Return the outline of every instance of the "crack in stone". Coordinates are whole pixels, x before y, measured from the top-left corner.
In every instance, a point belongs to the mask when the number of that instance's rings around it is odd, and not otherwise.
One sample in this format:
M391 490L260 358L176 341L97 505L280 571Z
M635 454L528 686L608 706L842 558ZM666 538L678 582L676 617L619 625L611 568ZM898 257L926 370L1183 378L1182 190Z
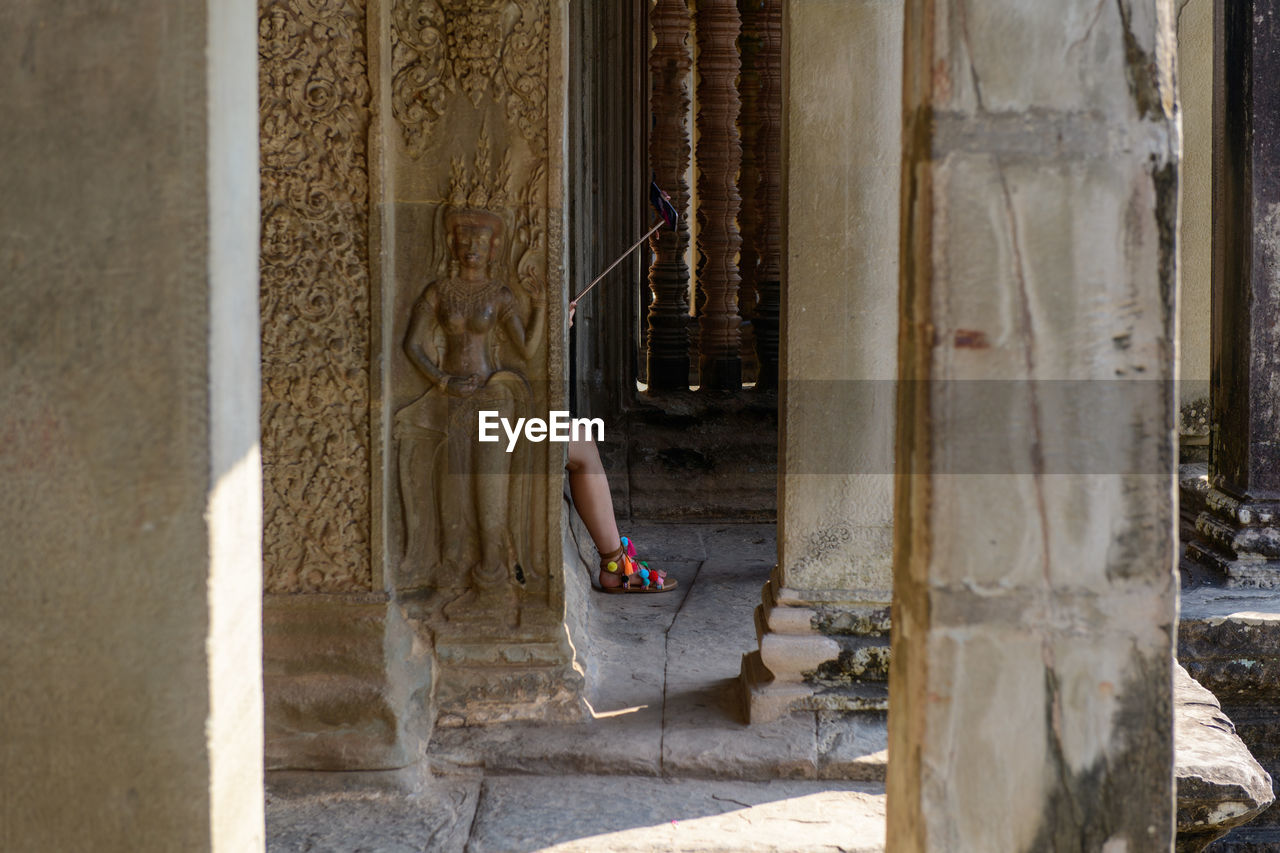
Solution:
M1014 264L1014 276L1018 289L1024 350L1024 361L1030 386L1029 391L1033 437L1031 450L1032 456L1033 475L1035 479L1037 512L1040 519L1043 555L1042 568L1046 591L1051 589L1049 528L1046 503L1043 488L1044 465L1041 414L1038 396L1035 387L1035 359L1034 352L1035 338L1030 303L1020 245L1016 219L1006 175L1002 167L997 162L997 167L1005 210L1008 221Z
M981 81L976 68L975 55L973 50L968 27L968 10L967 3L963 0L959 0L956 7L959 14L961 35L965 45L972 84L974 89L978 112L986 112L982 93Z
M1068 54L1085 44L1091 36L1094 29L1101 17L1102 12L1108 0L1099 0L1099 1L1084 32L1080 38L1069 45L1067 51Z
M658 774L659 778L666 778L665 763L665 736L667 725L667 704L669 657L669 633L675 625L684 607L689 600L705 561L699 561L682 599L671 619L663 632L663 661L661 721L659 735Z
M485 787L484 779L482 778L477 790L475 802L471 822L468 829L464 849L464 853L469 853L473 850L472 845L475 829L481 809Z
M1063 715L1062 698L1057 679L1056 663L1049 637L1044 635L1041 642L1042 660L1045 670L1051 748L1056 771L1073 813L1080 814L1080 809L1067 768L1062 742L1061 724ZM1032 457L1037 513L1041 524L1042 569L1047 607L1056 611L1057 607L1052 591L1049 525L1044 489L1043 439L1040 406L1033 384L1030 394L1031 419L1033 432ZM1028 380L1035 379L1034 330L1017 226L1006 175L997 164L1006 214L1008 218L1014 263L1014 275L1019 295L1025 366Z

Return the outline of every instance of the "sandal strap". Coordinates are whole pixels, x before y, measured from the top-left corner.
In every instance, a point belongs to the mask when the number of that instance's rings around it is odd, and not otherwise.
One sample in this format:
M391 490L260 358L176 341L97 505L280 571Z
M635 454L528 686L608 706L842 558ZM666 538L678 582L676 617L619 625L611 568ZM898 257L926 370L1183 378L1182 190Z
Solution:
M621 575L624 587L647 588L651 586L662 588L664 584L662 573L655 569L651 569L647 561L637 560L634 544L629 538L622 536L620 547L611 553L601 556L600 566L602 571Z
M623 568L623 564L625 560L624 548L620 547L616 550L606 555L601 555L600 566L602 570L612 573L617 573Z

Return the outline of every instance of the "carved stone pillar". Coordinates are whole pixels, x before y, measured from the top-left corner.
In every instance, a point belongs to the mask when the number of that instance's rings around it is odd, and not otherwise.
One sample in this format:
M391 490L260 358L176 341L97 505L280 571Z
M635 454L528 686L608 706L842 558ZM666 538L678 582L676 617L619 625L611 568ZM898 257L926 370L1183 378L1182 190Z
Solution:
M740 204L737 183L741 157L740 138L737 126L740 102L736 84L740 66L737 44L740 22L736 0L700 0L697 11L698 71L697 161L698 165L698 253L700 257L698 285L701 301L699 313L699 371L701 388L739 390L742 380L738 299L739 276L736 262L741 243L737 220Z
M651 79L649 159L657 184L667 192L681 217L677 230L662 228L649 241L654 257L648 278L653 295L648 314L647 378L650 392L688 388L689 367L688 302L689 270L685 257L691 240L688 226L689 186L686 177L691 155L689 121L691 56L689 38L692 25L687 0L657 0L650 14L655 41L648 59Z
M761 647L745 658L742 672L751 722L767 722L793 710L882 711L886 706L892 564L894 397L896 372L899 173L901 118L902 9L879 0L805 0L790 8L787 60L793 104L789 117L787 212L790 230L784 321L789 343L788 372L779 392L779 562L756 615ZM774 275L773 298L777 299L778 245L776 233L765 241L764 272ZM780 56L778 3L765 2L774 54ZM760 156L771 156L772 193L779 193L780 153L763 143ZM883 714L866 719L885 738ZM833 86L847 95L839 100L825 96Z
M761 45L760 22L764 0L737 0L741 22L741 31L738 41L741 66L738 89L741 105L739 119L742 157L738 180L738 190L741 201L739 228L742 241L738 264L739 278L739 310L742 318L751 318L757 298L756 289L761 199L759 195L761 179L757 162L760 118L759 113L760 72L759 65Z
M566 583L561 556L561 447L525 444L511 455L477 440L479 409L511 416L542 416L563 404L563 199L561 162L547 155L563 146L565 0L341 0L319 5L272 0L261 4L259 35L262 157L263 452L266 481L264 642L268 767L355 771L399 769L395 782L420 778L422 743L438 715L443 724L576 714L579 684L563 614L580 612Z
M757 380L758 387L773 388L778 382L781 269L782 159L782 0L760 0L757 24L760 42L757 66L759 81L758 107L758 127L754 146L756 167L759 172L757 225L754 240L758 261L755 269L756 303L752 317L759 370Z
M914 0L905 4L901 307L887 829L893 851L978 850L1171 850L1174 842L1172 662L1178 592L1175 573L1175 314L1178 153L1173 2L1132 0L1102 9L1090 0L1071 1L1052 16L1033 3Z
M1188 547L1189 558L1220 573L1228 586L1280 587L1280 408L1275 404L1280 375L1280 252L1275 251L1274 236L1280 221L1280 131L1273 119L1280 108L1280 92L1271 83L1280 72L1280 2L1270 0L1217 4L1215 50L1221 83L1215 92L1215 117L1219 132L1214 135L1213 256L1210 489L1196 525L1197 537Z
M510 454L500 444L477 441L480 411L497 411L502 418L541 417L565 406L564 170L567 0L389 0L384 6L389 33L391 117L386 135L381 280L384 458L380 471L386 512L384 570L414 629L434 645L438 725L465 725L514 719L577 716L581 680L564 624L581 622L581 573L566 573L562 552L563 446L519 441Z
M431 710L408 697L430 693L431 656L413 648L412 631L386 585L374 523L378 491L374 356L379 314L372 302L376 187L371 186L371 164L378 165L382 152L370 144L374 82L368 58L370 7L364 0L344 0L313 8L282 0L264 0L259 5L258 47L261 196L262 449L264 478L263 622L266 764L271 771L319 770L380 771L409 767L419 760Z

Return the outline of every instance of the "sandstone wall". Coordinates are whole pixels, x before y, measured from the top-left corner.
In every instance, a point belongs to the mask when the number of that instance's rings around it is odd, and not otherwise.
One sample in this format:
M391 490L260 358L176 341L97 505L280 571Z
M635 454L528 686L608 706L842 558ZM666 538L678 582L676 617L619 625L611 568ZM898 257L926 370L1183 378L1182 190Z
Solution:
M0 9L1 110L0 249L0 535L5 592L0 609L0 717L0 848L9 851L252 851L263 847L260 637L257 273L257 168L253 4L242 0L179 4L161 2L52 4L19 0Z

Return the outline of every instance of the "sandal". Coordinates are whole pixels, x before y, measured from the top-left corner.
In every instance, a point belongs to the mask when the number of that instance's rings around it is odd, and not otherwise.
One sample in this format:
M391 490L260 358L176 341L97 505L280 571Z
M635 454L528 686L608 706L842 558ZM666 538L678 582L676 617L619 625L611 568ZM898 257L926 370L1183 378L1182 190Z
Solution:
M622 582L619 586L613 587L601 585L602 590L607 594L658 593L672 591L679 583L658 570L650 568L648 562L635 560L636 553L634 545L625 535L621 540L621 546L617 551L601 557L601 570L609 573L620 574Z

